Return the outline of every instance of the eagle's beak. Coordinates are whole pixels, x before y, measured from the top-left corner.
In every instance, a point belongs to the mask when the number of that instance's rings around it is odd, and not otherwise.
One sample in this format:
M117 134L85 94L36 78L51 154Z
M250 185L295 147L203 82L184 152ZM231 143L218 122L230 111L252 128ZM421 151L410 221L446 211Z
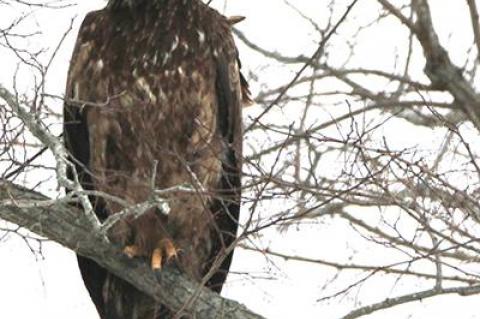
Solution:
M227 20L230 25L231 26L232 26L246 19L245 18L244 16L230 16L232 17L228 17Z

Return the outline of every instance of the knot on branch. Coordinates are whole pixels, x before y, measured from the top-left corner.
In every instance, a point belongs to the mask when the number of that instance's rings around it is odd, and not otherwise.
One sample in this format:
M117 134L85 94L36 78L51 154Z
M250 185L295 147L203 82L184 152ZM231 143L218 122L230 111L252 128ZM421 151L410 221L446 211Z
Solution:
M427 59L424 71L431 81L432 88L438 90L448 90L450 82L457 80L462 77L462 69L457 67L452 64L448 55L446 51L441 47L431 52L427 52Z

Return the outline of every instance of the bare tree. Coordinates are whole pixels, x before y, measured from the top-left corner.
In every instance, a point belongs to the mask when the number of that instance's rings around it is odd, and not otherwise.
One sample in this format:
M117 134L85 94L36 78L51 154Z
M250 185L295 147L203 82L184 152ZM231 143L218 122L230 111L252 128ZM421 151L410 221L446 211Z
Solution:
M294 55L262 46L248 29L249 20L235 30L255 96L256 106L245 110L245 129L244 206L239 237L235 244L239 250L254 252L275 265L287 260L325 269L330 274L317 297L317 302L350 300L337 317L355 318L406 303L412 303L441 295L453 294L468 296L480 293L480 278L475 268L480 261L478 238L480 169L479 162L480 96L477 91L480 36L477 2L470 0L450 4L464 19L446 22L436 2L424 0L393 1L381 0L355 1L321 1L322 19L302 9L302 1L282 1L292 18L304 23L309 32L311 53L300 47ZM183 279L179 288L180 302L168 299L161 288L182 276L169 269L157 279L143 266L122 258L103 236L106 225L99 224L89 207L88 194L79 184L65 179L66 155L54 126L59 120L59 109L52 106L62 98L46 90L49 68L65 37L47 55L22 48L22 41L36 34L15 31L25 18L20 16L1 28L0 45L17 59L20 69L28 67L37 80L32 91L19 91L15 77L9 85L0 83L2 142L1 158L0 217L64 245L94 259L164 303L209 318L226 305L236 310L237 305L214 296ZM311 227L318 232L309 241L345 247L342 255L332 255L332 249L317 249L313 252L280 248L264 238L288 236L292 227L302 232ZM68 187L83 202L83 220L64 206L73 199L72 195L50 192L51 200L31 191L43 191L43 181L32 182L32 174L47 170L60 187ZM380 278L390 292L382 293L375 299L365 297ZM227 318L253 318L257 316L241 307L235 312L224 312ZM125 207L125 213L141 213L145 206ZM90 240L82 239L86 228L96 234ZM6 3L32 6L19 1L0 1L0 6ZM137 271L127 278L125 270L132 267ZM144 205L157 205L161 196ZM65 5L54 2L47 5L58 8ZM4 231L19 231L17 226ZM396 287L408 286L408 292ZM248 64L249 56L257 62Z

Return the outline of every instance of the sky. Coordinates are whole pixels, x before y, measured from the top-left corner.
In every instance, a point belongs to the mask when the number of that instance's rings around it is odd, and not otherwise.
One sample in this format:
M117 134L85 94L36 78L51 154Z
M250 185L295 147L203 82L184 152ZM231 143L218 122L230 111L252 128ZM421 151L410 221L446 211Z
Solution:
M0 317L18 319L36 318L55 319L65 318L80 319L94 319L98 317L81 280L76 264L74 253L52 242L42 242L40 255L38 243L30 241L31 248L21 237L12 234L0 242ZM327 284L336 274L335 269L263 256L258 253L237 249L228 282L222 295L240 302L268 318L339 318L347 313L355 302L353 296L346 300L317 302L325 290L334 289ZM310 25L281 0L230 0L225 6L224 1L216 0L212 4L227 15L242 15L248 18L238 26L254 43L261 43L263 47L291 56L313 53L317 40ZM47 90L55 95L62 95L69 61L79 24L86 13L104 6L104 1L84 0L73 7L60 10L34 10L22 29L40 31L39 37L21 43L28 48L55 48L73 19L73 30L67 35L48 72ZM331 259L340 259L353 249L350 244L358 235L349 232L346 226L331 220L318 225L294 227L280 233L275 230L264 232L261 244L282 251L314 257L318 251L326 252ZM376 313L364 318L452 318L471 319L478 318L478 297L445 296ZM468 16L452 1L433 0L436 25L446 46L456 48L451 56L454 61L461 62L472 38L459 36L467 26ZM398 31L396 21L387 21L383 28L365 38L357 57L362 65L381 69L391 67L391 56L401 49L395 45L406 35ZM240 51L246 70L262 76L252 84L253 94L257 93L267 85L274 87L288 81L297 69L293 67L279 67L239 43ZM329 14L326 8L330 0L291 0L296 6L316 21L325 22ZM380 278L361 288L370 291L362 302L367 303L393 292L407 291L416 285L413 281L408 286L394 288ZM10 88L18 59L14 56L2 53L0 64L0 82ZM24 182L31 185L43 180L42 189L45 194L55 196L57 191L51 170L45 170L40 174L29 178ZM0 7L0 26L4 26L15 17L25 11L25 7ZM21 67L18 74L17 87L19 91L28 90L34 82L29 69ZM362 0L356 9L359 17L366 20L376 8L373 0ZM399 145L411 143L414 138L416 143L431 144L432 140L418 141L418 137L401 135L396 138ZM339 38L335 60L339 63L345 58L345 39ZM51 119L52 132L60 132L61 126L58 119ZM253 116L261 111L257 106L245 111L245 117ZM385 256L371 253L370 258L381 261ZM59 110L60 103L52 99L53 108ZM448 19L459 23L437 23ZM41 161L52 161L47 154ZM41 57L48 61L50 55L46 54ZM376 51L369 50L374 44ZM288 118L288 109L283 115ZM389 127L393 131L401 128ZM353 278L346 275L345 280Z

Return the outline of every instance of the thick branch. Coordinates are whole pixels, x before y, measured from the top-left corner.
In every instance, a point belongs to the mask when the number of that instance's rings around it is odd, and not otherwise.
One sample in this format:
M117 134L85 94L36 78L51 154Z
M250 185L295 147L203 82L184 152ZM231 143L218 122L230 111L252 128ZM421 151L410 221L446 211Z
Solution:
M414 0L412 4L417 17L415 25L415 33L422 47L427 61L425 68L425 72L431 81L433 86L439 89L448 90L453 96L475 126L480 130L480 96L468 82L464 77L461 69L454 65L450 59L447 52L441 45L437 34L434 29L429 6L427 0Z
M4 181L0 183L0 218L26 228L33 232L57 242L73 250L81 255L92 259L113 273L127 281L159 302L175 310L181 309L196 318L206 318L257 319L262 317L250 311L244 306L234 301L223 298L217 294L190 281L175 269L166 267L159 273L155 273L143 262L126 257L118 248L113 246L104 239L99 233L93 232L91 227L86 225L85 220L77 218L82 212L61 201L52 200L40 194ZM193 298L196 302L188 302Z
M477 59L480 63L480 30L479 19L479 15L477 7L475 0L467 0L467 1L469 8L471 18L472 28L474 36L474 40L477 48Z

